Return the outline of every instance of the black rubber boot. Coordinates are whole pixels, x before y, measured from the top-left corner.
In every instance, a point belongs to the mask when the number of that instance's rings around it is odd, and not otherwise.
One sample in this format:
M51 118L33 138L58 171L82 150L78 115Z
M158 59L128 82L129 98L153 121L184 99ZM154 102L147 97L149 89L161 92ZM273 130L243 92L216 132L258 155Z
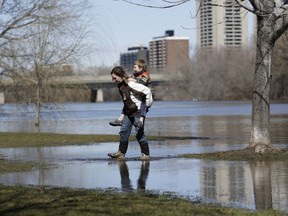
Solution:
M119 147L119 151L120 151L124 154L126 154L128 147L128 141L120 141Z
M147 142L140 142L142 143L138 143L140 144L141 152L142 153L146 155L150 155L149 148L149 146Z

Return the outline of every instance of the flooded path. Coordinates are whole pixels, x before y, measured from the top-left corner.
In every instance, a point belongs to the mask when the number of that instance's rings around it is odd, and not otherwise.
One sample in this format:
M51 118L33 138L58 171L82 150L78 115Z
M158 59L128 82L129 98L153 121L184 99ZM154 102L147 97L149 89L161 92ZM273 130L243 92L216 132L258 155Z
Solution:
M115 161L107 158L107 153L116 151L119 143L99 143L77 146L26 148L5 148L0 150L7 159L16 160L46 162L54 165L49 168L18 173L8 173L0 175L0 183L7 185L43 185L91 189L98 188L113 188L121 190L153 190L163 193L173 193L195 200L201 199L203 202L220 203L224 205L255 209L276 209L288 212L288 162L257 162L253 163L242 161L216 161L178 158L175 156L186 153L199 153L240 149L246 147L249 140L250 120L248 113L251 106L242 102L232 104L228 103L216 104L212 110L205 103L171 102L167 103L162 102L155 105L154 111L149 114L146 127L147 135L179 136L186 136L192 139L157 141L150 141L150 149L152 158L150 162L144 162L134 159L140 157L140 150L137 142L131 142L126 156L128 160L124 162ZM107 124L108 120L113 119L117 108L102 104L93 109L95 115L91 119L87 115L90 111L82 106L77 107L73 106L68 110L62 112L58 121L47 114L43 118L42 131L55 132L98 134L118 134L119 128L111 127ZM288 147L288 104L279 105L272 109L271 122L271 135L273 143L279 148ZM24 118L19 122L19 116L6 121L1 120L0 125L9 125L11 131L18 131L22 123L32 121ZM167 108L166 113L161 112L163 106ZM66 112L73 112L70 117ZM107 107L111 110L107 114ZM15 128L16 123L17 119L19 123ZM174 112L174 116L169 115Z

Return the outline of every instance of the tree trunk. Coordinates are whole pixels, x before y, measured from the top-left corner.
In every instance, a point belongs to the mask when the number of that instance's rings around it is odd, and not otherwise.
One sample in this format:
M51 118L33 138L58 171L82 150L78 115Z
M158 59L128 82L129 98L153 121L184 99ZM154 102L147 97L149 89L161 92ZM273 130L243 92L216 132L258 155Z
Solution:
M40 121L39 123L40 108L40 87L38 84L37 88L36 97L36 107L35 122L35 126L38 127L39 127Z
M256 64L255 72L254 77L254 83L252 103L252 123L250 143L249 145L251 148L255 148L255 152L263 152L268 147L272 146L270 139L269 124L270 126L270 96L271 74L271 56L273 45L271 38L273 31L273 23L269 19L269 17L262 17L258 16L257 37Z

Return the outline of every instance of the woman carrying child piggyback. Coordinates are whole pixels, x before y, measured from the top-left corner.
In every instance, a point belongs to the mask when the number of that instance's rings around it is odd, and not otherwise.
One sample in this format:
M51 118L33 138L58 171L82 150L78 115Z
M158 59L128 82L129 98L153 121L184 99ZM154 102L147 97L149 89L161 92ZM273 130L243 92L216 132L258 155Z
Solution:
M148 142L144 133L144 121L142 127L136 127L134 124L135 121L139 121L140 115L140 110L141 104L144 99L147 107L151 106L153 102L152 93L150 89L146 86L133 81L129 81L129 76L125 72L122 67L118 66L111 71L112 80L116 83L123 102L123 107L122 112L124 116L123 122L119 132L120 136L119 150L115 153L109 153L108 156L112 158L121 159L125 159L125 155L128 149L129 137L131 133L133 125L135 128L136 138L140 146L142 155L140 158L142 160L150 160L150 155Z

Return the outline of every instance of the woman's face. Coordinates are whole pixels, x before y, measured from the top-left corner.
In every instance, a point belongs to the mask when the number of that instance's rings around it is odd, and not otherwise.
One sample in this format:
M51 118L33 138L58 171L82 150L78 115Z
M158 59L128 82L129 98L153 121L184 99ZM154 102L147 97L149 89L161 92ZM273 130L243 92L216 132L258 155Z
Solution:
M112 80L113 81L116 83L120 83L122 80L122 78L121 77L116 75L117 74L111 74Z

